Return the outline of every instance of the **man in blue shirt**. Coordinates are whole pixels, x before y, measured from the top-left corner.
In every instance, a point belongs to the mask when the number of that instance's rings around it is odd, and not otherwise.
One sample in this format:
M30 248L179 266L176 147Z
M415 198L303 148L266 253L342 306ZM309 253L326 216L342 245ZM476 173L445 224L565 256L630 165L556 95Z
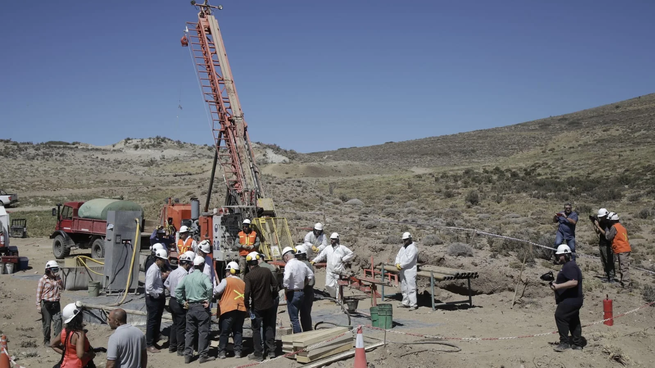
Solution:
M565 242L568 245L572 253L572 260L575 261L575 247L576 243L575 238L575 230L578 219L578 214L572 210L572 206L570 203L566 203L564 207L564 211L555 215L553 221L558 224L558 228L555 243L555 248Z
M582 349L583 339L579 312L583 304L583 291L582 287L583 279L581 271L577 264L571 260L571 251L565 243L558 246L556 253L557 262L563 265L561 270L558 274L556 280L549 285L554 292L557 306L555 313L555 317L556 323L560 337L560 342L558 346L553 349L557 352L561 352L570 348L577 350ZM572 345L568 342L572 340Z

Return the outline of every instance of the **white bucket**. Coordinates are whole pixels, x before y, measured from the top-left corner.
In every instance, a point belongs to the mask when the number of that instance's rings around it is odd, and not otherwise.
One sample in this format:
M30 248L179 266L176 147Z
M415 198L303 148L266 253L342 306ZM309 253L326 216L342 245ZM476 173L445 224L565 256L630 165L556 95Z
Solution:
M5 265L6 269L6 273L8 274L12 274L14 271L14 264L12 263L8 263L6 264Z
M5 264L1 262L0 263L0 274L4 274L5 272Z

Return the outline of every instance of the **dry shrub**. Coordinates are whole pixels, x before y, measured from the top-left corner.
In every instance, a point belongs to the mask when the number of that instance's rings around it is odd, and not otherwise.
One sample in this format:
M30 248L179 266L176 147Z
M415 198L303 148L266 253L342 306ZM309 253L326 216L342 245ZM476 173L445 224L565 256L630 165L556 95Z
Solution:
M426 246L431 246L444 244L443 240L437 235L435 234L429 234L422 239L421 243Z
M467 244L461 243L452 243L448 248L448 255L453 256L457 256L472 257L473 255L473 248Z

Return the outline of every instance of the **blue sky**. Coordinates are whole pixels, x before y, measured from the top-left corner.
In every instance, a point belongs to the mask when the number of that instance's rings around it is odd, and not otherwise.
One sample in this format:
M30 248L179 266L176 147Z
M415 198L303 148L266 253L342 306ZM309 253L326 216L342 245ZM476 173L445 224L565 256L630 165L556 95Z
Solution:
M655 50L653 46L655 1L554 0L506 1L422 1L350 0L314 1L214 0L225 8L217 14L252 140L277 144L284 148L305 152L378 144L501 126L571 112L655 92ZM37 0L28 2L3 1L0 10L3 41L0 63L0 138L38 142L51 140L80 141L100 145L112 144L124 138L162 136L202 144L213 142L189 54L179 43L186 22L196 20L196 12L187 0L133 1L122 0L73 2Z

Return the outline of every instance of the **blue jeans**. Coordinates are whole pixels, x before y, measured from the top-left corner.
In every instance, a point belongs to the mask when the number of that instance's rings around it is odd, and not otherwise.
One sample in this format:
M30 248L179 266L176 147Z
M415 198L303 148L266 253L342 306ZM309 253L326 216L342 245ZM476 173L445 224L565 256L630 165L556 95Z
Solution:
M232 310L234 311L227 312L220 316L220 331L219 346L218 348L219 352L225 352L230 333L233 333L234 347L235 352L242 352L242 336L244 320L246 313L238 310Z
M299 319L299 313L303 305L305 294L304 296L304 291L287 291L286 294L287 304L287 308L293 330L293 333L298 333L302 332L302 330Z
M312 319L311 314L314 298L314 290L312 286L306 286L304 290L305 295L304 300L300 312L300 319L303 332L312 331Z
M555 243L555 248L556 248L563 243L566 242L567 244L571 250L572 254L572 260L574 260L574 262L576 258L575 255L575 238L573 237L569 239L564 239L564 235L557 231Z

